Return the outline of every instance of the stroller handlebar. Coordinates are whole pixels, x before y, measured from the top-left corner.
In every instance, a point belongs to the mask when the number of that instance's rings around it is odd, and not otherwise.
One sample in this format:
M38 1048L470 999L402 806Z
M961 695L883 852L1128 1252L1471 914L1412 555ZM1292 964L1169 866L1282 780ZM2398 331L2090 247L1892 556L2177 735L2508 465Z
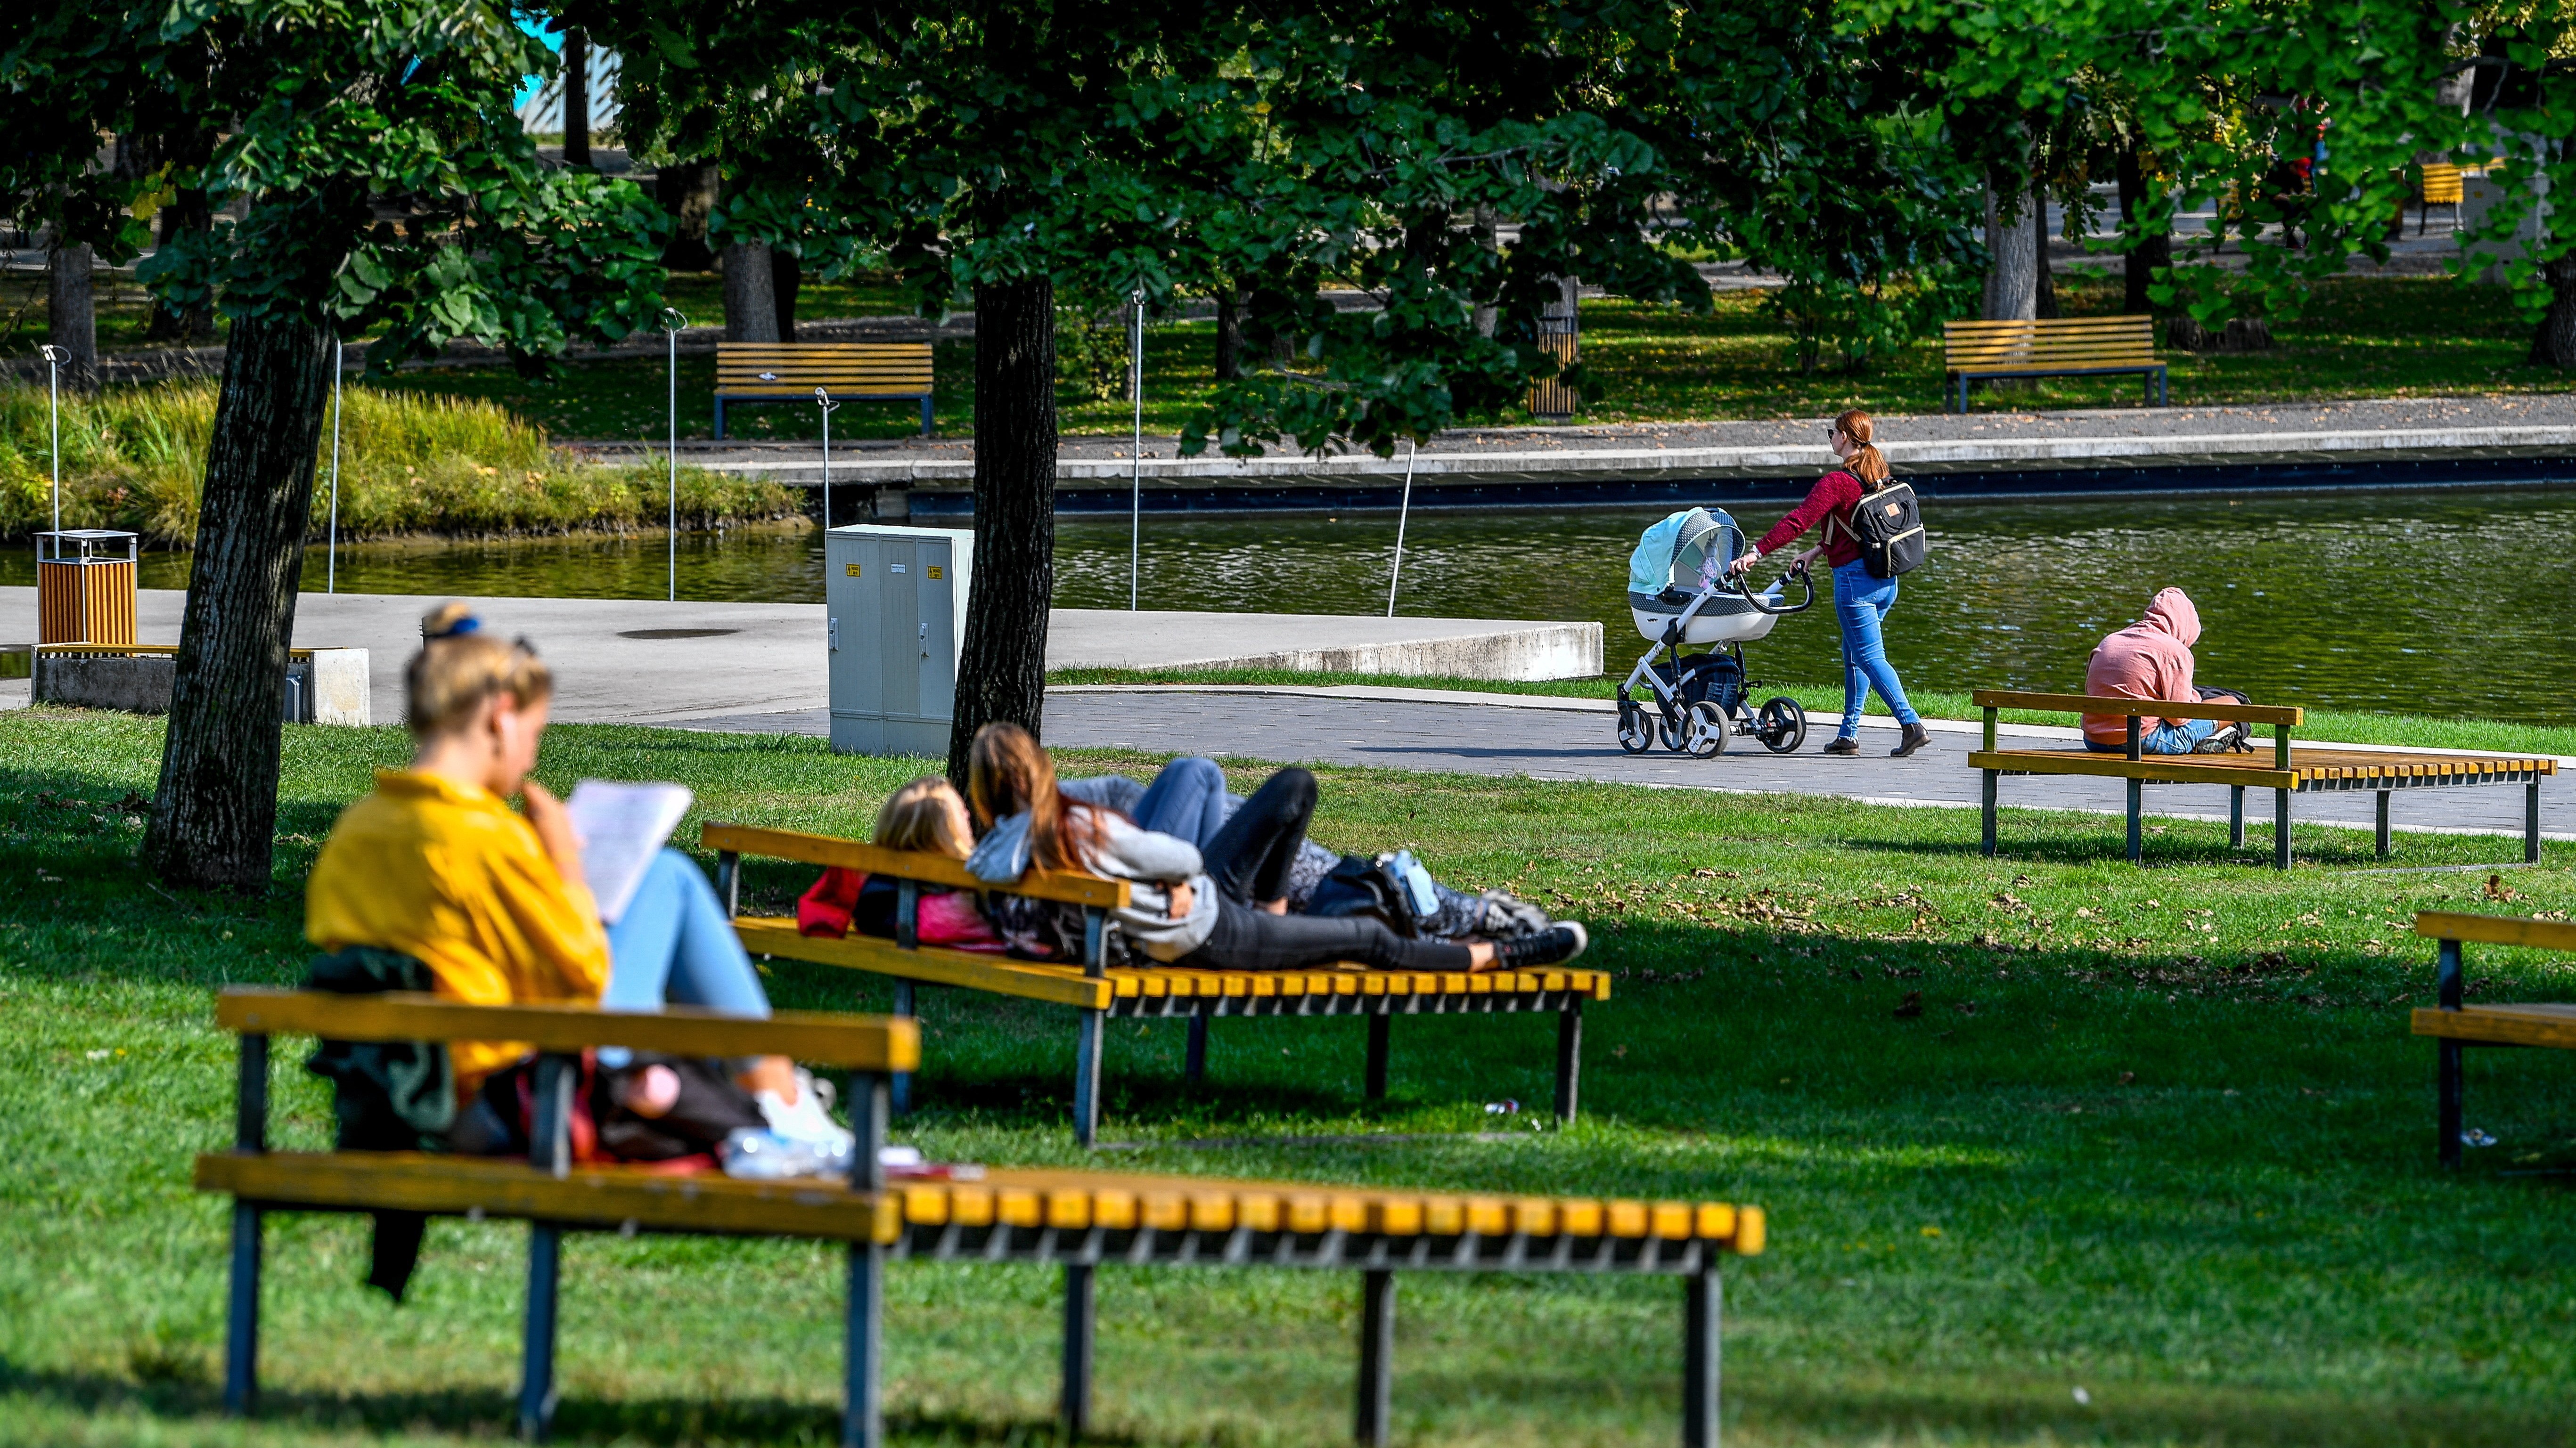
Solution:
M1785 606L1772 606L1763 595L1752 590L1749 572L1735 575L1734 588L1756 611L1771 615L1783 615L1803 611L1811 607L1815 599L1815 588L1811 574L1806 569L1798 569L1783 575L1781 583L1793 578L1803 586L1806 595L1799 602Z

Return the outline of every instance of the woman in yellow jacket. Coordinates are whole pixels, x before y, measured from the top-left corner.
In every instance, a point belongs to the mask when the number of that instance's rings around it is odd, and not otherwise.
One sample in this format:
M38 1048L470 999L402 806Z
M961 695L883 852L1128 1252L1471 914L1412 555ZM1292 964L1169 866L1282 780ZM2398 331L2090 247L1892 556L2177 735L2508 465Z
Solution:
M703 873L680 852L665 849L648 870L627 910L613 927L604 927L581 866L580 844L561 800L530 778L550 709L552 675L525 642L502 645L460 604L448 604L424 619L424 646L407 667L407 722L419 745L409 769L378 771L375 790L344 810L318 860L307 889L307 936L326 952L367 945L418 959L435 978L438 994L474 1004L568 1002L650 1011L666 1000L749 1016L770 1014L760 981ZM846 1150L850 1135L831 1121L811 1080L784 1058L755 1059L741 1077L780 1137ZM457 1042L450 1054L467 1102L485 1078L527 1054L518 1042ZM524 816L505 803L514 794L525 800Z

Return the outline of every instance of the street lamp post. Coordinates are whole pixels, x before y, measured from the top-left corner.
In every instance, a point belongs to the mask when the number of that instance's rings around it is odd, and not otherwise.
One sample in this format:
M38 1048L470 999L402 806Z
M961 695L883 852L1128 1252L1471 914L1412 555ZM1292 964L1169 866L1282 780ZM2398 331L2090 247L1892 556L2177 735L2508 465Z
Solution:
M676 338L689 322L677 309L665 307L657 320L666 333L667 353L669 450L668 493L668 599L676 602L676 505L677 481Z
M822 436L822 524L827 532L832 525L831 490L830 416L841 404L831 401L826 388L819 386L814 391L821 418Z

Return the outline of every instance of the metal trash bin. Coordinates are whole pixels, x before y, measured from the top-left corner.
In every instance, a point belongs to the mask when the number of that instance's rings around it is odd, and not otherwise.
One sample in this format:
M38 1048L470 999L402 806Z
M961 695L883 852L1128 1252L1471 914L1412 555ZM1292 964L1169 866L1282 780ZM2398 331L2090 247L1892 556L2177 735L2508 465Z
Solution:
M39 645L64 644L132 645L136 640L138 534L116 530L79 529L37 533Z

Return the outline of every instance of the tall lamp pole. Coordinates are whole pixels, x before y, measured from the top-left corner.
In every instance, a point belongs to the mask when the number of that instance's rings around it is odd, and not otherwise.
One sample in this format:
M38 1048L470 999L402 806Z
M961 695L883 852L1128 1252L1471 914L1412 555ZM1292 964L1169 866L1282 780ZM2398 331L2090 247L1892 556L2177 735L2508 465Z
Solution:
M59 367L69 356L67 349L53 344L41 344L41 354L48 365L51 424L52 506L52 527L58 534L61 530L60 501L59 384Z
M666 333L667 355L669 442L668 507L668 599L676 602L676 510L677 476L676 338L689 322L677 309L665 307L657 320Z
M830 415L840 404L831 401L826 388L817 385L815 395L821 419L822 435L822 521L827 533L832 525L831 488Z
M1131 584L1130 611L1138 609L1141 532L1141 437L1144 292L1139 288L1131 293L1130 358L1130 383L1134 412L1134 437L1131 449Z
M1409 515L1410 488L1413 474L1416 445L1408 439L1408 456L1399 515L1399 525L1390 580L1387 614L1390 618L1395 616L1397 589L1399 583L1406 525Z

